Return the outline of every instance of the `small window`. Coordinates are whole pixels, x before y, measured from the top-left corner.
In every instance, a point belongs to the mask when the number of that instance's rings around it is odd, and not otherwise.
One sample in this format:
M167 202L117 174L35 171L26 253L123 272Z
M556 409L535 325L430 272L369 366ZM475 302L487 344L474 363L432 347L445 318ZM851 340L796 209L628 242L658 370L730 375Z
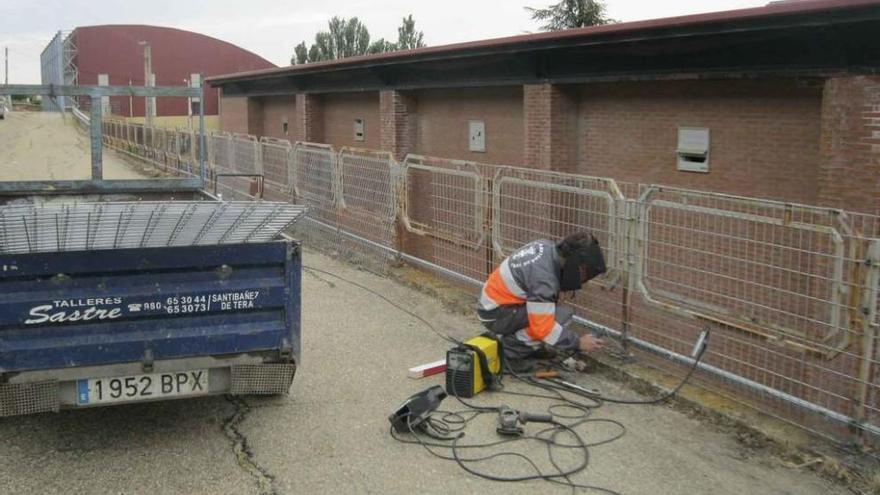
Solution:
M364 119L354 119L354 140L356 141L363 142L365 137L364 128Z
M683 127L678 129L678 144L676 152L677 156L677 169L681 171L698 172L707 173L709 170L709 158L710 140L709 129L703 128L687 128Z
M283 121L282 124L282 132L285 136L288 135L288 123L287 121Z

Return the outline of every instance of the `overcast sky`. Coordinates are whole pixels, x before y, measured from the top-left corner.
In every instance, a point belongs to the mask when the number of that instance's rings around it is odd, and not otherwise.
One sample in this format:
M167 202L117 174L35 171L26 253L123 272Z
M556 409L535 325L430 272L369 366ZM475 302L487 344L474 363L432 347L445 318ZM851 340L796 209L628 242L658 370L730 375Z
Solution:
M58 30L70 30L78 26L109 24L146 24L175 27L201 33L227 41L253 52L280 66L288 65L294 46L303 40L312 41L316 32L326 28L327 20L334 15L360 18L367 26L373 39L382 37L395 42L401 18L413 14L417 29L424 31L426 44L433 46L458 42L537 32L539 24L531 19L523 6L543 7L555 0L447 0L435 1L397 0L327 0L304 2L286 2L275 0L157 0L145 1L95 0L0 0L0 47L9 47L9 83L40 83L40 52ZM766 5L767 0L667 0L663 2L640 0L607 0L608 13L613 19L631 21Z

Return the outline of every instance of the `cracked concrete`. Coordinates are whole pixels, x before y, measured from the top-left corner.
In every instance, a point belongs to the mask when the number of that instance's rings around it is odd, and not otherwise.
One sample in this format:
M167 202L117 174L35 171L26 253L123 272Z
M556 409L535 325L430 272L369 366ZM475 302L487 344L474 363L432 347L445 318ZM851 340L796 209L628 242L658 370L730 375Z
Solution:
M250 410L247 400L242 397L226 396L227 401L235 407L233 414L224 422L223 431L230 440L233 453L239 466L254 479L261 495L277 495L274 485L274 477L262 466L257 463L246 436L240 432L239 426L245 419Z
M418 445L403 445L390 438L387 415L411 394L443 380L438 376L416 381L406 378L406 368L443 357L447 345L418 322L365 291L324 276L303 276L303 360L289 397L230 399L216 397L114 407L0 419L0 485L4 494L56 493L121 494L250 494L339 493L422 494L473 493L498 494L571 493L567 489L538 482L497 484L468 475L452 462L436 459ZM843 494L849 492L808 472L785 467L783 462L760 448L754 448L665 406L632 406L608 404L593 412L593 418L612 418L627 425L627 434L618 441L592 449L589 469L574 479L629 494ZM481 331L472 317L450 313L437 298L422 294L393 281L356 270L313 252L306 252L306 263L338 274L372 288L431 322L439 331L461 338ZM545 400L500 394L482 394L474 400L482 405L503 403L532 412L546 411ZM634 391L598 375L583 375L578 382L610 395L637 398ZM494 416L474 420L466 441L479 442L497 439ZM612 425L596 423L583 431L589 441L605 438L615 433ZM521 465L489 463L481 469L508 472L525 469ZM459 410L462 406L448 399L442 409ZM525 391L508 380L509 390ZM527 431L535 431L544 425L526 425ZM527 451L539 457L541 449Z

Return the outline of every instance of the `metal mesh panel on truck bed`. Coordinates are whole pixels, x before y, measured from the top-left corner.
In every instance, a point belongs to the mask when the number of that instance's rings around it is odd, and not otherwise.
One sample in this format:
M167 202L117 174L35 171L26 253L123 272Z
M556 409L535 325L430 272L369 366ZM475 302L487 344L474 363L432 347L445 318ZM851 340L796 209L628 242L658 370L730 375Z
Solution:
M6 384L0 385L0 417L40 413L45 412L55 412L59 411L58 388L58 382L53 380L21 384Z
M247 365L232 365L230 394L235 395L272 395L288 393L296 370L296 365L291 363L277 363L273 364Z
M305 215L307 208L303 206L277 202L197 202L174 201L170 202L120 202L20 205L0 207L0 254L111 249L265 242L274 238L285 228Z

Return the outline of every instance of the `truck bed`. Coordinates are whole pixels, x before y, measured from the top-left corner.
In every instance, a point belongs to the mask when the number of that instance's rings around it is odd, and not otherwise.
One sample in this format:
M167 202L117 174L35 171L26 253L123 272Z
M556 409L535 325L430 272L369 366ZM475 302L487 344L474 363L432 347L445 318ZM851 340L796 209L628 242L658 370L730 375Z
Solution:
M94 400L95 388L120 385L100 379L155 381L200 377L200 393L274 394L287 392L300 357L300 287L301 261L299 244L292 241L247 242L253 237L238 239L232 234L210 241L210 235L218 225L225 231L222 214L199 215L204 203L191 210L184 204L176 216L198 222L199 229L174 224L170 229L148 218L140 224L129 218L125 233L95 237L76 228L75 215L92 207L81 204L74 208L39 208L24 216L8 215L3 221L23 223L16 236L0 239L0 299L0 416L100 405L109 401ZM265 230L278 216L267 214L265 220L250 224L238 222L239 231L258 232L270 239L285 224ZM177 398L173 395L151 398L119 396L108 402ZM162 246L166 247L113 248L117 245ZM198 237L209 244L173 245L194 242ZM174 211L173 203L156 207ZM34 239L32 233L40 231L42 240Z

